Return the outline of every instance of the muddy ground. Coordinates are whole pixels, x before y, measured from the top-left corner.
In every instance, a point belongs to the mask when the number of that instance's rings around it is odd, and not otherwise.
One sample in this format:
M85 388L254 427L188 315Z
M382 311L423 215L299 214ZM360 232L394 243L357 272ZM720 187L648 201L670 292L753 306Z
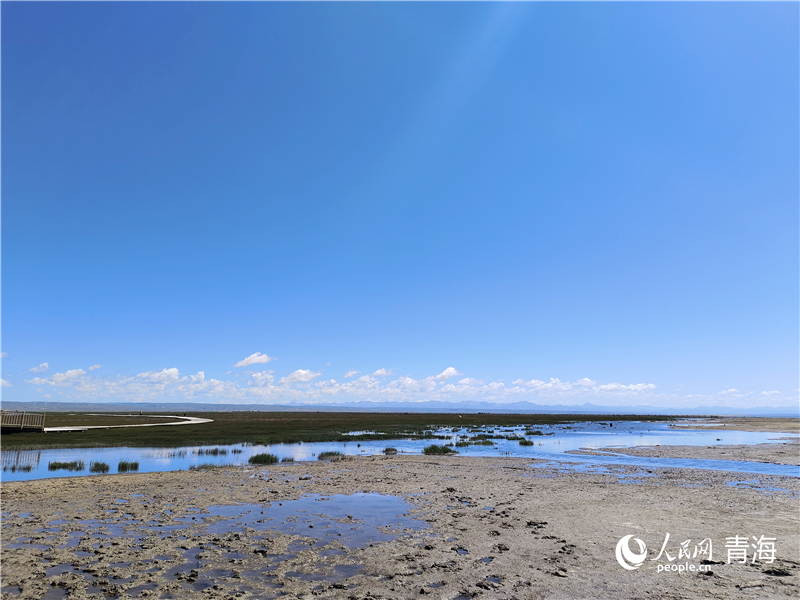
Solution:
M587 449L579 451L567 451L567 453L584 454L600 454L608 452L633 456L667 458L685 458L758 462L788 465L800 465L800 440L795 439L791 440L786 439L785 443L777 444L773 443L753 445L699 446L646 446L630 448L620 448L616 447L600 448L598 452Z
M791 598L800 595L800 478L693 470L611 468L609 474L576 473L536 467L529 459L395 456L270 466L225 468L206 471L79 477L2 484L2 598L355 598L517 599L542 598ZM370 532L369 498L357 495L347 501L350 512L309 521L309 512L287 521L295 531L276 532L268 520L236 528L234 521L208 513L210 505L257 504L265 518L307 494L319 494L318 513L326 513L324 498L363 492L397 496L408 502L404 510L414 519L403 523L397 514L379 514L380 526ZM727 563L725 537L774 538L775 560L751 560L755 548L748 548L746 564ZM624 570L615 557L617 542L629 534L647 543L648 559L636 570ZM677 559L683 541L691 553L706 537L712 540L712 554ZM663 571L664 567L681 564L710 569L707 573ZM668 532L666 555L656 558ZM796 452L796 445L785 444L786 452ZM636 539L627 546L637 553Z

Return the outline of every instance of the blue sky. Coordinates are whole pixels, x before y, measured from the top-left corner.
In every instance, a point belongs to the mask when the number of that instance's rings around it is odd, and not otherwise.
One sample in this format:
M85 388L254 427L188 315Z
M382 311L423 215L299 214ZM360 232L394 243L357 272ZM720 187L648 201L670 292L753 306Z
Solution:
M798 406L799 10L797 3L409 3L2 3L2 308L3 398L7 400L162 401L305 403L401 400L529 401L544 404Z

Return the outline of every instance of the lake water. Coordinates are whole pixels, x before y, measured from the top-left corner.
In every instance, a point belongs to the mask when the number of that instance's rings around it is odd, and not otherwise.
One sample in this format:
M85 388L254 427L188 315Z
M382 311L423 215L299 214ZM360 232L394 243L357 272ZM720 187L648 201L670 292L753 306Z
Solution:
M692 445L701 446L773 443L792 436L787 434L722 430L693 430L675 429L664 423L606 421L604 425L598 422L550 426L532 427L543 434L524 436L525 427L465 429L451 428L435 430L436 435L447 435L452 443L480 434L495 434L509 436L523 436L532 442L533 446L520 446L519 441L493 440L491 446L473 445L456 448L460 455L493 457L509 456L548 460L552 464L572 463L570 468L591 468L608 465L626 465L645 468L696 468L768 475L800 476L800 467L751 462L690 459L647 458L612 454L597 456L566 454L567 451L588 448L626 447L664 445ZM12 481L90 475L91 462L100 461L109 465L109 474L117 473L120 461L139 462L138 472L156 472L185 470L202 464L227 465L246 465L250 456L265 452L296 461L315 460L321 452L336 451L349 455L381 455L386 447L393 447L401 454L421 454L424 447L433 443L445 445L449 441L428 439L406 440L389 439L373 441L256 445L198 446L178 448L129 448L53 449L30 451L2 451L2 481ZM47 469L50 462L83 461L83 470L73 471Z

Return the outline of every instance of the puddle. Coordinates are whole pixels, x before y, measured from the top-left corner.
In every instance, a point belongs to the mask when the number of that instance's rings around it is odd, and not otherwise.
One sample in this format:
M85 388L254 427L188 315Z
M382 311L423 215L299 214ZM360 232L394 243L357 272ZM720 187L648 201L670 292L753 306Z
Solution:
M491 563L494 559L494 557L484 557L480 559L479 560L479 561L484 563L487 564Z
M756 480L748 480L728 482L728 486L736 487L742 489L749 489L760 492L765 493L771 492L776 493L786 494L792 497L800 497L797 493L791 490L761 484L760 480L754 479Z
M286 534L321 540L316 545L323 545L334 540L352 549L391 540L408 531L417 531L427 526L427 524L405 514L414 507L401 498L377 494L360 493L351 495L335 495L331 496L307 495L299 499L266 506L256 505L212 506L208 508L210 516L224 517L224 519L208 525L207 532L214 534L241 532L248 528L258 531L274 530Z

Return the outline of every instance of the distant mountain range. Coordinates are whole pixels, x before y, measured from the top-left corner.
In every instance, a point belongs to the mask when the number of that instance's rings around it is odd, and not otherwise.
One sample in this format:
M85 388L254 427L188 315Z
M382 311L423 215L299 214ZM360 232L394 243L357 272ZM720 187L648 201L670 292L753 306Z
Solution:
M704 415L785 417L800 418L800 408L762 406L749 408L718 406L681 407L677 408L640 405L636 406L605 406L588 403L580 405L540 405L528 402L497 404L468 401L450 403L438 401L424 402L401 402L387 403L366 401L343 404L318 405L314 404L275 405L259 404L234 404L171 402L138 403L36 402L2 402L2 409L48 412L79 411L115 412L120 411L169 412L263 411L268 412L313 411L326 412L396 412L463 413L572 414L678 415L697 416Z

